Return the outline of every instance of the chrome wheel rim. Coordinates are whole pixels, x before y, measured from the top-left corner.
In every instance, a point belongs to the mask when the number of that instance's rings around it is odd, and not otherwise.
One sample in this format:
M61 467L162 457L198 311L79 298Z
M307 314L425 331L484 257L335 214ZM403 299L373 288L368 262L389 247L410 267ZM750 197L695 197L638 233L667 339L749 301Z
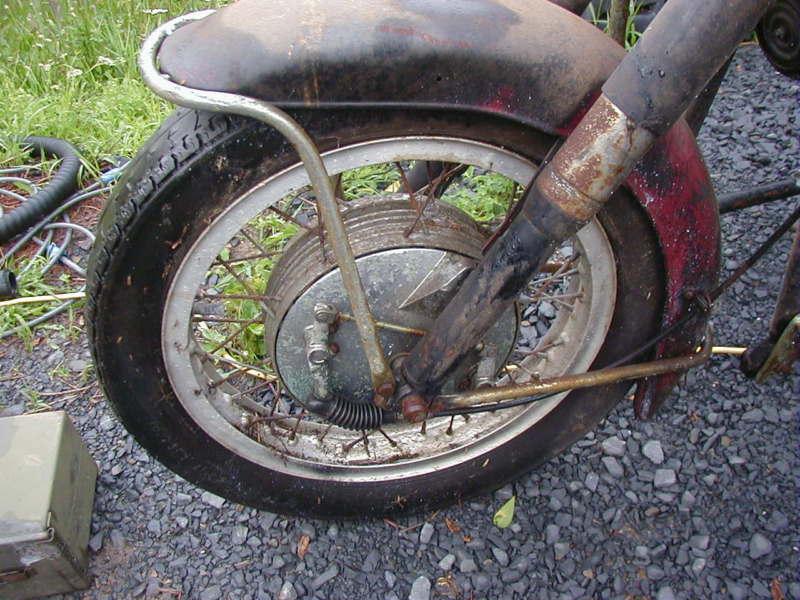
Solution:
M562 401L566 393L523 408L476 416L451 428L450 418L429 420L424 431L417 425L398 424L386 426L383 433L376 432L360 445L358 433L299 419L292 439L252 437L237 427L237 419L249 412L220 385L221 374L203 357L192 329L192 313L198 290L221 250L243 226L274 203L309 183L302 166L298 164L268 178L235 200L203 232L188 251L175 274L167 296L162 319L162 350L168 377L179 402L194 421L210 437L234 453L265 468L300 477L347 482L384 481L410 477L470 461L502 445L534 426ZM499 384L513 380L524 382L535 376L549 376L586 370L599 352L611 322L615 306L616 282L613 251L600 223L595 219L578 233L571 245L578 258L563 293L581 296L569 311L560 310L535 349L515 370L508 370ZM475 141L441 137L404 137L377 140L336 149L322 156L331 176L366 165L413 160L426 160L468 164L503 175L525 187L537 169L532 162L510 151Z

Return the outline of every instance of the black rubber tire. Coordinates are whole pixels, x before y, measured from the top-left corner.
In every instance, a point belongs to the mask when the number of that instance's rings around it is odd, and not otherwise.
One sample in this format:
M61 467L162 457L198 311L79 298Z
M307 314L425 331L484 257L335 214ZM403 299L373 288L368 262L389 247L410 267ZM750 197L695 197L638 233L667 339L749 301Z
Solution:
M251 121L179 110L165 122L127 169L102 217L89 268L88 305L90 340L99 379L106 394L125 426L151 454L185 479L233 501L277 512L346 517L386 514L434 508L501 485L548 459L585 434L615 406L629 388L629 383L577 391L526 432L481 457L454 467L389 483L339 483L303 479L267 470L225 449L202 430L183 409L170 386L161 353L161 317L166 293L175 269L204 227L231 201L274 172L298 161L278 135ZM631 197L621 192L612 199L600 217L617 259L618 299L610 332L594 365L599 368L626 354L658 331L664 293L660 251L648 218ZM547 136L513 123L483 116L445 113L344 111L295 114L323 149L399 134L456 135L510 148L533 159L540 159L552 142Z
M757 38L760 46L766 57L776 70L790 78L800 81L800 0L777 0L769 8L756 27ZM784 29L783 40L779 38L775 29L779 26Z

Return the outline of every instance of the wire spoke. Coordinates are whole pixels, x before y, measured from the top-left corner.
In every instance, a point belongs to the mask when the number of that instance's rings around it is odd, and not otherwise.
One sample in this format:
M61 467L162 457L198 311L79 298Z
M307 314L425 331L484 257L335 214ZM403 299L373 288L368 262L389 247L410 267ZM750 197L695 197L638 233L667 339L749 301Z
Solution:
M258 323L266 319L263 312L253 318L239 325L233 333L232 333L221 342L214 346L211 350L207 351L207 354L211 355L228 345L232 341L246 330L249 325Z
M227 265L233 265L248 261L266 258L272 258L281 254L280 250L271 252L263 251L258 253L236 258L234 258L227 260ZM212 264L211 267L220 266L224 266L219 260L215 260Z

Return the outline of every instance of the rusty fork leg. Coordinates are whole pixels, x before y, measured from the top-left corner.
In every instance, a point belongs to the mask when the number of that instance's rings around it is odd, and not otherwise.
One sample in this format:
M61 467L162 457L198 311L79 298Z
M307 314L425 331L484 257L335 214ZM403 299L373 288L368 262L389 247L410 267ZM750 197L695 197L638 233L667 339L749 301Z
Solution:
M666 133L732 53L739 41L752 29L769 4L769 0L669 0L631 53L626 56L603 87L603 93L567 140L526 191L520 212L503 235L496 240L424 337L405 360L402 370L412 390L410 397L435 395L448 374L466 353L477 344L494 321L509 306L558 245L592 219L659 135Z

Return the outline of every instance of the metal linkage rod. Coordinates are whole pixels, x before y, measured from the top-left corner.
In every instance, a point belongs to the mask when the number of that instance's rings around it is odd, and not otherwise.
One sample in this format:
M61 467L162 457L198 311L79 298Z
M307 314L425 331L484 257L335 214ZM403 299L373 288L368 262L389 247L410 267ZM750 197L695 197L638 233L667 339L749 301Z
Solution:
M800 171L794 177L780 181L722 195L718 199L720 213L724 214L738 210L794 196L800 194Z

